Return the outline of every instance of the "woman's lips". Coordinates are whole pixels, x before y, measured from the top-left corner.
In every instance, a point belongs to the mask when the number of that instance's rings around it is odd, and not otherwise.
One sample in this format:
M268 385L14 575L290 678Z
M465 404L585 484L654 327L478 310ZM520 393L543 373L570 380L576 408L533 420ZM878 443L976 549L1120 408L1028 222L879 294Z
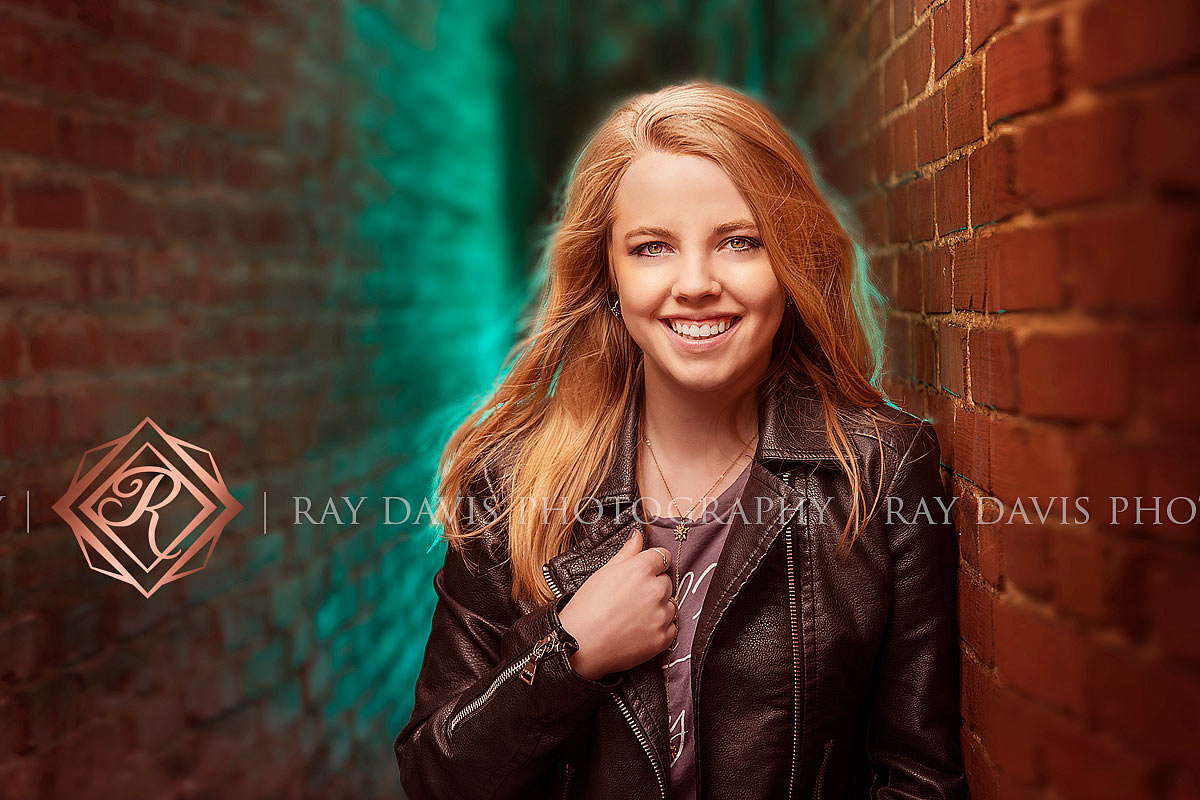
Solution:
M741 317L736 317L726 330L718 334L699 339L695 339L679 334L672 328L668 319L660 319L661 323L672 340L682 349L688 352L705 352L721 345L740 326Z

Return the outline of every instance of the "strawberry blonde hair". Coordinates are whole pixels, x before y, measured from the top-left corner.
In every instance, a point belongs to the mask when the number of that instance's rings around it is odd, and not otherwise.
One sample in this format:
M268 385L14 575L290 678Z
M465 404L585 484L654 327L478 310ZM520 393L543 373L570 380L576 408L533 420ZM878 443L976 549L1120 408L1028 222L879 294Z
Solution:
M869 513L861 491L862 475L841 422L845 407L867 410L887 399L877 386L883 358L883 298L868 280L862 251L823 195L799 145L764 105L738 90L697 79L628 99L593 131L568 172L541 261L543 279L533 320L505 360L506 374L488 398L454 431L441 455L436 520L453 548L499 524L505 526L513 581L513 598L547 603L554 598L541 572L542 564L572 545L576 503L592 496L614 460L624 410L642 374L642 354L619 318L608 311L608 296L616 291L608 256L617 185L635 158L653 151L710 158L726 172L749 205L775 273L790 300L773 344L770 365L753 391L788 393L800 385L814 384L824 408L826 434L850 480L855 502L839 543L849 545L877 507L883 479ZM486 469L500 475L487 525L468 526L458 512ZM504 498L549 498L568 513L528 513Z

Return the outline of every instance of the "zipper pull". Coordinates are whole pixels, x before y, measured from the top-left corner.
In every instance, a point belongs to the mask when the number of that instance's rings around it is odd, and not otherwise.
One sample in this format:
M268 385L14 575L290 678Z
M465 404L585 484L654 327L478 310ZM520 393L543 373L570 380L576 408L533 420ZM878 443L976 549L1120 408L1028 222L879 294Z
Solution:
M520 672L520 676L529 686L533 684L539 660L549 652L552 652L560 648L560 641L556 630L552 630L536 644L531 652L530 657Z

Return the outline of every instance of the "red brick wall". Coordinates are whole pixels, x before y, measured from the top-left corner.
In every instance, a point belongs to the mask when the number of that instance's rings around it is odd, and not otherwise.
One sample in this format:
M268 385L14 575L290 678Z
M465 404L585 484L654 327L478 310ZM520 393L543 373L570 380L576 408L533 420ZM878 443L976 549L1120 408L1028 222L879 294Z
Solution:
M346 536L315 542L312 532L279 533L288 522L286 500L275 503L271 536L254 536L256 504L220 540L207 570L161 589L153 598L89 570L70 531L49 507L62 494L84 451L125 433L147 413L167 431L213 451L223 475L244 502L248 485L286 494L334 489L304 483L303 453L313 445L322 378L334 383L341 363L363 363L344 342L325 300L330 242L318 240L317 225L338 223L312 185L331 186L333 121L328 86L313 77L335 68L339 5L314 2L155 3L130 0L0 2L0 495L0 664L0 798L49 798L356 797L395 795L389 749L394 720L378 720L369 735L352 717L328 714L340 639L314 642L306 618L360 568L348 551L375 558L378 544ZM326 415L370 421L370 412L341 405ZM346 761L351 750L377 753L370 769ZM28 534L24 491L32 492Z
M890 389L912 410L935 419L949 478L959 499L963 741L974 796L981 798L1193 798L1200 795L1200 635L1200 525L1137 525L1128 513L1109 525L1108 496L1200 496L1196 253L1200 168L1200 6L1193 2L1011 2L1004 0L857 2L828 3L830 39L810 91L819 114L810 132L830 184L852 198L868 227L872 270L893 304L888 323ZM1090 524L1059 524L1063 503L1040 525L1028 498L1089 497ZM1032 522L1005 524L1020 497ZM1003 522L976 524L979 504Z

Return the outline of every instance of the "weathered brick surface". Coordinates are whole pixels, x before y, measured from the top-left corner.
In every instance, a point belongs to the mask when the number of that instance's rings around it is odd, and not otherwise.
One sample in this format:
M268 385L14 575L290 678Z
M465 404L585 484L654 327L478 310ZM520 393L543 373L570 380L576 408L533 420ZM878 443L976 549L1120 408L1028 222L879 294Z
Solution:
M162 0L0 2L0 496L0 654L0 799L392 798L402 796L390 747L409 714L435 595L431 585L442 551L428 551L429 528L382 524L383 495L426 496L436 436L428 422L489 382L506 345L502 328L516 271L506 248L499 108L491 75L502 46L493 13L465 4L440 11L456 20L453 35L433 42L434 17L360 2L170 2ZM89 569L69 529L52 511L85 451L125 434L146 415L172 434L212 451L227 484L246 508L224 532L205 568L146 597ZM292 495L369 497L356 525L293 525ZM264 491L271 497L265 536L260 502Z
M890 389L896 399L935 422L959 508L964 747L975 797L1194 797L1200 783L1200 732L1186 720L1200 719L1200 623L1195 612L1200 581L1200 524L1173 524L1164 503L1174 496L1177 516L1199 501L1196 347L1200 334L1195 315L1200 123L1196 89L1200 15L1194 2L1132 4L1108 0L883 0L831 19L833 46L817 60L821 81L844 75L850 86L824 92L850 101L817 109L804 121L828 177L863 215L871 263L888 265ZM1132 504L1109 525L1111 496L1142 496L1142 520ZM866 153L875 174L866 178L852 167L850 153ZM1090 519L1082 520L1063 498L1089 497ZM862 52L843 45L864 31L870 43ZM865 111L855 98L882 96L882 107Z

